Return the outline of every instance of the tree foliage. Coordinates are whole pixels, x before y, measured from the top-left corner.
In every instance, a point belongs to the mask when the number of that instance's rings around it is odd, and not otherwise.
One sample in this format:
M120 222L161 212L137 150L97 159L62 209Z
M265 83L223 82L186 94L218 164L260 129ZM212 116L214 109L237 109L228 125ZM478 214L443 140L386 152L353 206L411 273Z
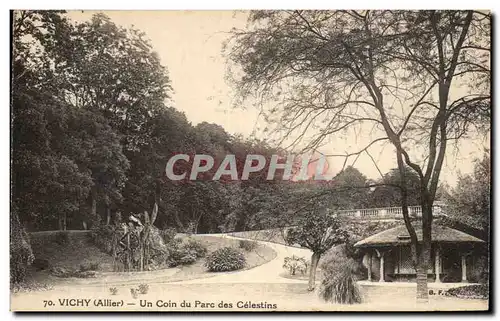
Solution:
M389 142L394 149L400 176L401 200L405 222L412 241L413 260L418 272L424 274L430 261L432 209L446 152L447 145L489 128L490 110L490 17L488 13L473 11L308 11L297 10L293 11L260 11L251 13L247 30L234 30L232 39L228 44L228 60L239 68L232 73L241 100L256 100L264 106L271 106L261 112L273 130L279 133L279 142L300 150L315 150L332 137L346 134L354 137L363 132L371 133L367 143L343 154L329 155L350 159L366 153L371 159L370 147ZM423 246L417 252L417 238L408 213L407 166L418 175L422 211ZM425 281L418 284L419 292L426 295L420 299L427 299L427 285Z
M489 233L489 228L491 208L491 161L489 152L485 152L483 158L476 160L474 170L471 174L463 175L459 176L456 187L452 189L446 197L446 201L448 206L448 215L453 219L485 232Z
M151 211L154 202L159 206L156 225L163 228L172 227L180 231L197 232L214 232L263 226L260 217L267 215L268 203L281 196L274 187L281 174L277 173L275 181L269 181L260 173L252 173L245 183L237 182L226 176L219 181L210 180L226 154L235 154L240 175L247 155L251 153L265 155L267 161L280 150L262 141L230 135L221 126L204 122L193 126L182 113L172 107L170 101L171 89L168 73L143 32L118 26L103 14L96 14L90 20L78 22L70 20L62 11L15 11L13 18L13 56L12 77L13 147L12 160L13 204L17 205L20 221L31 229L75 229L95 227L99 224L113 222L112 218ZM212 155L216 163L211 171L199 176L199 181L171 181L165 178L165 166L169 158L178 153ZM190 170L192 159L183 165L183 170Z
M304 208L297 222L297 225L289 229L285 236L285 241L289 244L298 244L303 247L310 249L313 253L311 259L311 263L309 281L309 291L315 289L315 279L317 267L322 254L329 250L332 246L344 243L348 240L348 236L345 230L342 229L342 225L340 221L332 215L328 215L323 203L317 200L308 204L307 208Z

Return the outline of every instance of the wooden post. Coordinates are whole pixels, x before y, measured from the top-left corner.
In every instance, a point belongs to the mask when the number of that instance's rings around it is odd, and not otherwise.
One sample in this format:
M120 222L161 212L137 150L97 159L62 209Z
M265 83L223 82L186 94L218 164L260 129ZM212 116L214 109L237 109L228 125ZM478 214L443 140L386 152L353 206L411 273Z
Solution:
M375 250L376 252L378 257L380 258L380 277L379 282L385 282L384 271L384 252L380 251L376 249Z
M380 260L380 278L379 282L385 282L384 273L384 253L381 253Z
M439 245L436 245L435 254L435 276L436 274L435 282L437 283L441 283L440 277L441 267L441 263L440 250Z
M466 255L465 254L461 256L462 275L462 283L468 283L467 276L466 256Z
M368 281L372 282L372 258L373 254L370 252L369 251L368 262Z

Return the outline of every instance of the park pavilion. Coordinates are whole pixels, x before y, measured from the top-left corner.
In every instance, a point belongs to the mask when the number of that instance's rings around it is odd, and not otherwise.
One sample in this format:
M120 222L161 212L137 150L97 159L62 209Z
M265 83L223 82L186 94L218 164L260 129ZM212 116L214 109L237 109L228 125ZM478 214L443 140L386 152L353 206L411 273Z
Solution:
M480 263L479 254L486 244L483 240L449 227L433 224L432 228L431 265L428 270L429 281L438 283L445 282L477 282L477 268ZM410 237L405 225L401 225L370 236L356 243L355 247L364 252L363 263L368 268L368 281L389 282L411 282L416 280L416 273L411 260ZM419 243L422 239L422 228L417 226L415 228Z

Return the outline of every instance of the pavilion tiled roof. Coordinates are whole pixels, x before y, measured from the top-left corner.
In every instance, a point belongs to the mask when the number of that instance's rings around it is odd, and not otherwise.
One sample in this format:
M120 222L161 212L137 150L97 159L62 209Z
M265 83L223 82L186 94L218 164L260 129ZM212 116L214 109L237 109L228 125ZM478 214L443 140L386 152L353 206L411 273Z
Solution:
M405 225L402 225L389 229L368 237L358 242L353 246L358 247L368 247L388 245L410 244L409 234ZM484 243L484 241L461 231L451 228L435 224L432 225L432 242L445 243L463 243L470 242L468 243L480 242ZM422 230L421 226L415 226L415 231L417 235L418 241L422 241Z

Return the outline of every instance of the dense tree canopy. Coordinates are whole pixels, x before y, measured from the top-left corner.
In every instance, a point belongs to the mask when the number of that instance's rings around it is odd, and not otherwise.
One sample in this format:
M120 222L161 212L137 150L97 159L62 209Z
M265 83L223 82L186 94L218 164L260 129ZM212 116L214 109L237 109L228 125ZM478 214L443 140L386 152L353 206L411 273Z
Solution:
M215 169L198 176L201 180L176 182L165 179L165 166L169 158L177 153L210 155L215 158L216 168L227 154L235 154L240 174L247 154L264 154L267 161L280 151L261 141L230 135L220 126L203 122L193 127L184 114L170 106L171 89L167 71L143 33L137 30L118 27L104 14L96 14L89 21L77 22L69 20L63 12L49 11L19 11L14 14L14 20L12 109L13 113L13 203L18 209L20 220L32 229L80 229L107 222L119 211L124 218L130 214L150 211L156 201L159 205L158 219L154 223L162 228L173 227L181 231L212 232L263 226L260 218L270 199L278 197L273 181L268 181L259 173L251 173L248 182L234 182L224 175L220 181L211 181ZM183 168L188 169L193 164L191 159Z

